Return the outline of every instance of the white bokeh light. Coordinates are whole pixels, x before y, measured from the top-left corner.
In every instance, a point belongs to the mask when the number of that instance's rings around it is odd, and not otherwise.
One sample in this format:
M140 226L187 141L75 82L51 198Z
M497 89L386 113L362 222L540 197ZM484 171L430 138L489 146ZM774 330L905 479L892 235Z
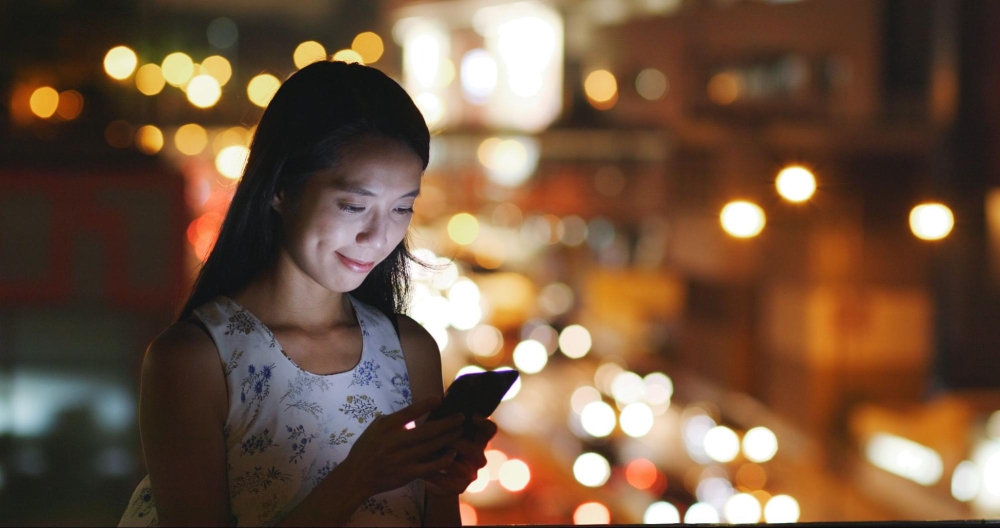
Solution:
M714 524L720 522L719 514L715 507L705 502L696 502L689 507L685 513L683 522L687 524Z
M658 501L651 504L646 510L643 517L643 524L675 524L680 523L680 515L678 509L671 503L663 501Z
M766 523L793 523L798 522L800 514L800 508L798 503L792 496L781 494L770 498L764 508L763 512Z
M745 434L742 444L742 450L745 457L752 462L761 463L766 462L772 459L778 450L778 444L777 439L773 432L765 427L754 427Z
M724 516L727 522L735 524L745 524L756 523L760 520L762 513L760 502L752 495L745 493L737 493L726 500L723 510Z
M602 401L594 401L586 405L580 415L581 425L588 434L595 437L606 437L614 430L616 423L616 418L614 410L611 406Z
M543 344L533 339L528 339L517 344L513 352L513 360L517 368L522 372L528 374L534 374L539 372L546 366L548 358L548 354Z
M644 436L651 430L654 422L654 415L651 409L644 403L640 402L637 402L626 405L619 416L619 421L622 431L629 436L636 438Z
M642 400L644 386L643 379L636 373L629 371L624 371L617 375L613 380L611 384L611 391L612 395L619 404L625 405Z
M716 426L708 431L704 436L703 443L706 454L713 460L724 463L734 460L740 451L740 442L738 437L733 430L725 426Z
M589 452L579 455L573 465L573 474L577 481L585 486L592 487L599 487L605 484L610 477L611 471L609 462L602 456L596 453Z

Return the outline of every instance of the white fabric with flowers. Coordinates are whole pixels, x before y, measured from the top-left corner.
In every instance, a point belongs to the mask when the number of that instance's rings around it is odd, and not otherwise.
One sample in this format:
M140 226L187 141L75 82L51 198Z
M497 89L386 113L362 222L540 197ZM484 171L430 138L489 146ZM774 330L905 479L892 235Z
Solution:
M336 465L345 459L354 442L377 415L396 412L412 403L408 374L397 335L390 320L377 309L350 297L364 337L361 359L351 371L322 376L300 369L284 352L269 329L252 314L228 297L219 297L195 310L194 315L204 323L219 351L229 392L229 408L225 428L230 507L237 526L273 525L299 504ZM371 497L352 515L348 525L420 526L423 512L424 486L417 479L406 486ZM155 526L159 525L148 475L134 492L118 526Z

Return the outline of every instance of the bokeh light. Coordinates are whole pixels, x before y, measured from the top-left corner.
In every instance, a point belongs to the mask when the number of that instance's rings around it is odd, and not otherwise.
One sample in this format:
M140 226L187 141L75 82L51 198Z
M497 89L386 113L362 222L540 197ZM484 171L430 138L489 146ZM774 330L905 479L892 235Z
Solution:
M495 59L484 49L478 48L466 52L460 63L460 81L465 97L473 103L482 103L493 93L497 85L498 71Z
M216 157L215 162L216 168L221 175L229 179L235 180L240 178L250 150L245 147L240 145L232 145L222 149Z
M53 116L58 108L59 100L59 94L54 88L47 86L37 88L33 91L30 97L29 104L32 112L38 117L47 119Z
M483 452L487 462L485 468L489 474L489 478L491 481L495 481L499 480L499 472L504 463L508 461L507 455L501 451L494 449L490 449Z
M742 238L751 238L759 235L765 226L766 220L763 210L755 204L747 201L735 201L727 204L723 209L720 215L720 221L725 231L733 237Z
M778 444L777 439L773 432L765 427L753 427L745 435L742 442L742 452L747 459L753 462L761 463L766 462L774 457L778 449Z
M166 85L166 81L163 75L162 69L159 64L150 64L142 65L136 72L135 81L137 89L145 95L152 96L160 93Z
M681 522L679 511L673 504L663 501L658 501L651 504L646 510L643 517L643 524L677 524Z
M182 52L175 52L166 56L161 64L162 73L167 83L173 86L181 86L188 82L195 73L195 69L193 61L190 56Z
M503 345L503 336L501 331L495 327L481 324L476 326L469 331L466 337L466 343L470 351L474 354L481 357L492 357L499 353Z
M378 61L382 56L384 52L384 44L382 38L374 32L367 31L358 34L353 40L350 48L357 53L365 64L371 64Z
M643 490L651 488L656 482L658 475L658 470L654 464L650 460L643 458L638 458L631 461L626 465L625 474L628 483L637 489Z
M252 103L260 107L266 107L280 86L281 83L278 78L270 74L258 74L251 79L247 86L247 93L249 98Z
M357 63L364 64L364 61L361 55L356 51L352 49L342 49L333 54L330 60L349 63Z
M703 441L706 454L713 460L724 463L734 460L740 451L740 442L738 437L733 430L725 426L715 426L706 433Z
M117 46L110 49L105 56L103 64L106 73L111 77L117 80L123 80L129 77L135 70L138 63L138 59L134 51L126 46Z
M610 388L612 395L617 402L622 405L626 405L641 400L643 396L644 382L642 378L636 373L629 371L624 371L617 374L612 380Z
M816 190L816 182L815 177L811 171L804 167L800 166L790 166L781 170L776 179L776 186L779 193L782 197L789 201L797 203L803 202L812 197Z
M327 52L324 46L318 42L314 41L306 41L299 44L293 52L293 61L296 67L300 69L314 62L325 60L327 57Z
M476 479L468 485L465 491L467 493L479 493L487 488L491 481L489 472L487 468L483 467L478 470Z
M747 524L759 522L762 514L761 506L759 502L753 495L745 493L737 493L726 500L723 510L724 516L727 522L734 524Z
M610 108L616 103L618 95L617 81L614 75L610 72L606 70L596 70L588 74L584 82L584 89L588 99L594 107L602 110Z
M72 120L79 116L83 109L84 100L82 94L75 90L67 90L60 93L56 110L56 115L65 120Z
M137 129L135 140L137 148L144 153L152 155L160 151L164 144L164 138L161 130L157 127L153 125L146 125Z
M585 432L594 437L606 437L614 430L616 423L616 418L614 410L611 406L602 401L594 401L589 403L585 406L580 414L581 424Z
M573 473L576 480L581 484L588 487L599 487L605 484L608 480L611 474L610 463L602 455L592 452L586 452L577 457L573 465Z
M765 505L763 513L765 521L772 524L777 523L794 523L798 522L800 514L800 508L798 502L791 496L782 494L771 497Z
M619 419L619 423L622 430L626 435L636 438L644 437L652 428L654 421L654 416L652 410L645 403L639 402L627 404L622 410Z
M501 466L499 471L498 480L501 486L509 491L514 492L521 491L530 483L531 477L530 469L526 463L518 459L510 459Z
M445 107L441 98L434 94L429 92L424 92L414 96L414 102L424 118L429 128L434 129L444 122L445 115Z
M578 359L586 356L592 346L592 339L589 331L585 327L575 324L565 327L559 335L558 343L559 347L563 354L572 359Z
M221 96L221 88L218 81L212 76L207 74L201 74L192 78L186 86L186 94L189 102L193 105L199 108L208 108L214 106L219 100Z
M513 360L517 368L522 372L529 374L534 374L539 372L544 368L547 363L548 355L544 345L538 341L532 339L528 339L517 344L513 352Z
M600 392L596 388L589 386L583 386L575 389L571 396L570 400L572 411L579 415L582 414L586 406L593 402L601 401L602 399Z
M468 213L459 213L451 217L448 223L447 228L448 233L451 240L460 245L468 245L475 241L479 234L479 224L477 219L472 215Z
M929 241L940 240L948 236L954 227L954 216L950 208L940 203L925 203L912 208L909 218L910 227L914 235L920 239Z
M720 522L719 514L715 507L705 502L695 502L686 511L684 517L683 522L687 524L715 524Z
M730 105L742 96L745 89L745 82L741 76L731 72L720 72L712 77L708 84L708 96L711 101L719 105Z
M957 500L963 502L969 502L976 498L980 491L981 485L979 474L979 468L971 461L965 460L956 465L952 476L951 485L951 494Z
M231 64L226 58L219 55L214 55L206 58L202 61L201 66L204 72L216 79L220 86L224 86L230 79L232 75L232 68Z
M574 525L605 525L610 523L610 512L606 506L599 502L586 502L578 506L573 513L573 521Z
M460 501L459 506L460 519L463 526L472 526L478 524L478 515L476 509L470 504Z
M238 29L234 21L225 17L220 17L211 21L207 28L206 34L209 41L214 47L221 49L225 49L234 45L238 39Z
M636 89L640 96L647 100L652 101L658 100L664 96L669 88L669 84L665 75L660 71L654 68L648 68L643 70L637 75L635 83Z
M667 375L661 372L652 372L643 378L644 387L643 392L643 397L646 402L654 406L669 404L673 394L673 382Z
M208 138L206 130L201 126L195 123L189 123L178 128L174 136L174 143L177 150L186 155L196 155L202 152L207 146Z

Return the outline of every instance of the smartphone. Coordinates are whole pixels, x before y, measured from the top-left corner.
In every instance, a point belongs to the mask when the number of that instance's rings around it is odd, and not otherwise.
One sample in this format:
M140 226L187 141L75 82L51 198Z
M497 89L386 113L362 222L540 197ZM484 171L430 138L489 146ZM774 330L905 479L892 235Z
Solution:
M441 405L429 414L427 420L433 420L443 418L458 413L463 413L469 422L475 413L487 418L498 407L503 397L518 378L520 374L515 370L499 370L465 374L455 379L446 391Z

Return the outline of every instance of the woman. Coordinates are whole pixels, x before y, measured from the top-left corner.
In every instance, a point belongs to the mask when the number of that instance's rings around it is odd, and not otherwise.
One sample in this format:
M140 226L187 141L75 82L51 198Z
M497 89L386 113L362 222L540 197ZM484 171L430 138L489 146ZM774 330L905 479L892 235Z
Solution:
M429 153L429 134L422 116L400 86L375 68L337 62L317 62L292 75L278 90L259 122L245 169L215 244L177 321L151 343L143 363L140 403L140 429L148 475L134 493L120 525L236 524L241 525L427 525L460 524L457 498L485 464L483 450L497 429L491 421L477 418L473 434L463 433L461 416L413 425L439 403L443 390L439 350L429 333L405 315L409 256L405 238Z

